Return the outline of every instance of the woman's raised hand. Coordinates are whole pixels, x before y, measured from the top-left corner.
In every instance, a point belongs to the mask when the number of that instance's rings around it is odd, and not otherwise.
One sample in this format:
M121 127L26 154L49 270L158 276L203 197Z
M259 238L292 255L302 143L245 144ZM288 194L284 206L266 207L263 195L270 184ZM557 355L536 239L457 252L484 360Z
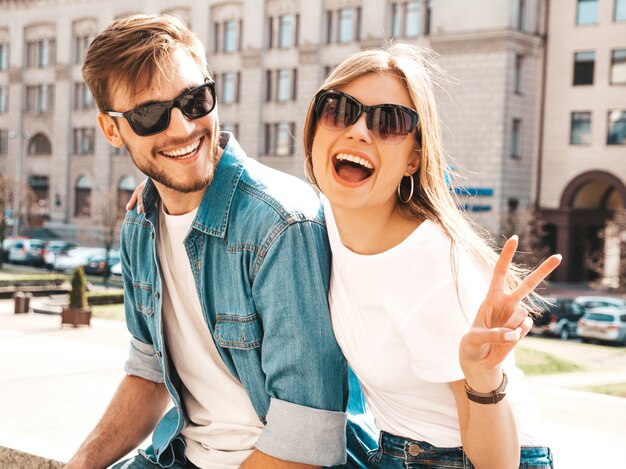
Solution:
M146 182L145 180L138 185L131 196L131 197L126 205L126 210L129 211L133 209L136 203L137 205L137 212L142 214L143 208L141 198L140 196L142 192Z
M505 244L495 266L493 275L487 295L480 307L470 331L463 337L460 347L460 361L468 384L478 391L489 392L497 387L501 376L500 367L507 355L529 331L533 323L526 310L520 305L520 301L535 289L561 262L561 255L552 255L532 272L510 293L505 292L505 283L509 267L516 251L518 243L518 236L512 236Z

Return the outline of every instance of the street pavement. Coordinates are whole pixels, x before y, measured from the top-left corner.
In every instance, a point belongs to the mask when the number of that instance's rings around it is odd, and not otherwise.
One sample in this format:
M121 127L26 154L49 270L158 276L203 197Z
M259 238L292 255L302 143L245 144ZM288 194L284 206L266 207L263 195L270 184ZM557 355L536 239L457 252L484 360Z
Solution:
M11 448L59 461L67 461L102 414L120 379L128 345L128 333L122 322L93 319L91 327L61 327L59 315L29 314L14 315L12 301L4 300L0 302L0 447ZM617 469L626 466L626 399L584 392L574 388L592 384L612 382L626 382L626 367L620 366L564 375L535 377L527 379L529 388L538 401L543 417L543 431L554 452L557 469ZM55 467L48 465L12 465L3 460L0 450L0 468L5 469L32 467ZM552 346L549 341L531 339L527 343L530 348L542 349Z

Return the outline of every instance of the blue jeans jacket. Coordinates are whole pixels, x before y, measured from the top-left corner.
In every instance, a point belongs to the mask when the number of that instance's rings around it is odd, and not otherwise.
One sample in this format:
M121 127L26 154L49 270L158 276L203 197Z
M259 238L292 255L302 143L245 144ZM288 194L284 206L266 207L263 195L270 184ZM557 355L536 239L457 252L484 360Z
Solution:
M264 453L286 460L316 465L331 466L345 461L345 407L347 399L347 366L333 335L327 301L329 281L330 255L323 215L317 195L302 181L266 167L247 157L233 136L223 132L221 142L224 150L213 180L206 190L185 243L188 258L179 261L190 263L209 332L224 362L234 377L241 382L265 427L255 447ZM169 361L164 341L162 314L162 283L157 256L158 192L149 180L142 194L144 213L128 212L122 227L121 255L123 269L127 324L132 336L129 357L125 366L126 373L165 384L175 405L157 425L146 457L166 468L175 461L184 462L184 443L180 435L186 419L180 396L180 379Z

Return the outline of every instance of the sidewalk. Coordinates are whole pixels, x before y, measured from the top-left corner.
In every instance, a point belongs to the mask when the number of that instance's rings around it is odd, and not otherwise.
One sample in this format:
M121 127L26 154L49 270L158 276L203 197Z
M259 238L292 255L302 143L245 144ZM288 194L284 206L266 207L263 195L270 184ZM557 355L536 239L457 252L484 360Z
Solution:
M99 419L123 375L122 368L126 357L129 337L124 324L120 322L93 319L91 327L74 328L67 326L61 328L59 315L29 314L13 315L13 301L3 300L0 304L0 469L61 468L48 460L67 461ZM543 419L542 430L554 452L557 469L622 468L626 457L626 399L567 389L568 384L594 384L626 381L624 373L591 372L529 378L528 385L539 404ZM31 459L27 465L15 459L15 452L5 451L2 447L45 457L45 461Z

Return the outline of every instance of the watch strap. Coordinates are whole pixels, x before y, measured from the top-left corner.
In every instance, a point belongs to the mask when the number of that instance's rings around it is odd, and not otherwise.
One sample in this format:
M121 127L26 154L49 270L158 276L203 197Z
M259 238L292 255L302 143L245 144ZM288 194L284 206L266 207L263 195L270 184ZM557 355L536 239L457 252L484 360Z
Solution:
M503 378L501 383L498 388L493 391L486 393L476 391L470 387L466 380L465 383L465 389L467 396L469 400L481 404L495 404L499 402L504 398L506 394L505 390L508 383L508 379L506 373L503 372Z

